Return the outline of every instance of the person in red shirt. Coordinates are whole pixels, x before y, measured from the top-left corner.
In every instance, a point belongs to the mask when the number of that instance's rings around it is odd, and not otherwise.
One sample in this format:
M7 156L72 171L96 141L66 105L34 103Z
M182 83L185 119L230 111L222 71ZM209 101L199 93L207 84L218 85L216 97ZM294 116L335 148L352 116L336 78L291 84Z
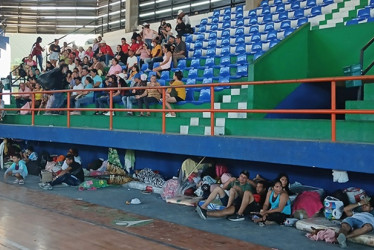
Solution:
M137 42L135 37L132 37L131 39L131 43L130 50L134 51L135 52L138 50L139 46L139 44Z
M110 46L106 44L106 43L103 39L100 43L100 50L101 54L100 61L105 61L105 63L108 67L109 66L109 62L114 58L114 54Z
M122 38L121 40L121 44L122 52L124 53L124 57L125 65L127 64L128 52L130 50L130 46L128 43L127 45L126 38Z
M35 55L36 57L41 71L43 70L42 66L43 62L43 58L42 53L44 50L41 46L40 43L42 42L42 38L40 37L39 36L34 44L33 44L31 53L33 57Z

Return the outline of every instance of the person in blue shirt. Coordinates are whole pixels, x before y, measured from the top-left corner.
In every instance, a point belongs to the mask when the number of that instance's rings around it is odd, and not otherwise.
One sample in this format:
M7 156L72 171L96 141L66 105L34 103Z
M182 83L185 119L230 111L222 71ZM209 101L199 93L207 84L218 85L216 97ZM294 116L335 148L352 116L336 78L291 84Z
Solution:
M38 156L36 152L35 152L33 147L32 146L28 146L28 147L25 151L22 156L23 156L23 161L27 163L27 162L32 161L36 161L38 160Z
M16 177L16 179L13 183L23 185L25 179L28 174L28 171L25 163L21 158L20 154L14 154L16 155L12 156L12 159L14 163L8 168L4 174L4 180L8 179L7 178L7 177L12 176Z

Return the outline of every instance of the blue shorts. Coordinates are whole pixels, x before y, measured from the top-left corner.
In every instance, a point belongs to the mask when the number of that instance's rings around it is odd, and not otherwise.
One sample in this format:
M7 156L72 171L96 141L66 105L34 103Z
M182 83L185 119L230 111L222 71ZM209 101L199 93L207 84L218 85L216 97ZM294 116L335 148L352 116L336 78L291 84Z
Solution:
M356 229L361 228L366 224L369 224L367 223L366 223L358 219L350 217L346 218L342 221L342 223L346 223L350 225L352 230Z

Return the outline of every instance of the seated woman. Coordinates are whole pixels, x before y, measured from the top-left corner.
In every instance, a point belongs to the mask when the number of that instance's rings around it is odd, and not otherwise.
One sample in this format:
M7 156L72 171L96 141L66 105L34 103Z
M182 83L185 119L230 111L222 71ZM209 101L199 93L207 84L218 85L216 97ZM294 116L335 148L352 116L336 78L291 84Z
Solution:
M172 59L172 55L171 48L169 45L164 45L162 48L164 56L163 57L163 62L161 62L159 67L153 69L154 73L155 71L160 78L160 72L164 70L169 70L171 66Z
M182 17L178 17L177 20L177 24L175 28L175 31L176 29L178 35L181 36L185 34L186 26L184 22L183 21Z
M151 87L159 87L160 85L157 81L156 76L152 76L148 85L149 88L145 90L143 94L139 95L135 95L135 97L138 101L138 106L141 110L143 107L143 102L145 105L146 109L149 109L149 103L158 103L159 99L160 101L162 90L160 89L155 89ZM147 116L151 116L150 112L147 112ZM143 116L144 115L142 111L139 116Z
M136 75L139 73L139 69L138 65L133 65L131 69L126 81L128 84L132 84L130 83L134 82L135 76Z
M93 62L90 68L88 69L95 69L97 70L97 74L100 76L104 75L103 74L104 69L104 65L99 61L97 57L93 57L92 60Z
M263 226L265 222L265 224L270 224L271 222L275 222L279 224L283 224L287 217L291 215L291 203L288 196L287 192L283 190L282 184L280 180L275 180L274 184L272 189L268 191L265 202L262 209L259 214L262 218L257 218L253 220L255 223L259 223L259 225ZM270 205L270 210L269 208Z
M184 88L168 88L166 92L165 99L165 105L168 109L172 109L171 105L169 104L173 103L176 103L182 101L184 101L186 97L186 89ZM181 71L178 71L174 73L173 81L171 82L170 86L179 86L183 85L182 79L183 75ZM165 116L168 117L176 117L176 116L175 112L170 112Z
M140 55L139 59L140 57L140 66L144 64L145 60L150 58L151 52L146 43L144 43L141 47L140 46L136 52L136 54L139 54Z
M112 64L108 72L107 76L116 75L122 72L122 68L119 64L119 60L117 58L113 58L111 61Z
M110 106L110 97L109 92L105 92L105 95L100 97L95 100L96 108L105 108L105 105ZM106 82L106 86L109 88L110 88L123 87L118 85L117 78L115 75L111 75ZM120 89L117 89L119 90L113 92L112 98L112 102L113 104L116 103L121 102L122 98ZM108 116L110 115L110 111L101 113L98 111L94 113L96 114L94 115L102 114ZM113 113L113 117L115 115L114 111Z
M89 89L93 89L94 88L93 84L93 80L91 77L87 77L85 78L84 89L87 89L86 91L80 92L80 94L76 97L75 106L76 109L79 109L82 104L88 104L92 102L93 100L94 92L92 91L87 90ZM73 115L79 115L82 113L79 111L74 111L69 114Z

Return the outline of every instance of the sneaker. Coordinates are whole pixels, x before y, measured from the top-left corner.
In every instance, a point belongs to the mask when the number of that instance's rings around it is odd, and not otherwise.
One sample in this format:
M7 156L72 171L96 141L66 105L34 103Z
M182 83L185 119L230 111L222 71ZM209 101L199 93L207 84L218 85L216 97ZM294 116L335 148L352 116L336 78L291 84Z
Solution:
M238 222L236 221L241 221L245 220L245 219L244 215L235 214L235 215L230 216L228 219L231 221Z
M171 113L168 113L164 116L167 117L176 117L176 115L172 115Z
M18 178L17 180L16 178L13 183L14 184L18 184L19 182Z
M51 185L49 184L51 183L39 183L39 187L45 190L52 190L53 189Z
M99 115L102 114L98 111L97 111L93 114L95 115Z
M24 180L19 180L18 184L21 185L25 184L24 183Z
M197 206L196 209L197 212L202 219L206 220L207 218L207 213L206 209L204 209L199 206Z
M81 115L81 112L77 111L73 111L69 114L72 115Z
M340 233L337 238L337 240L339 244L340 247L343 248L347 248L346 240L346 236L344 234Z
M133 116L133 113L131 112L127 112L128 117L129 116Z
M108 116L110 116L111 111L110 113L110 111L103 113L103 115ZM115 113L113 111L113 116L115 116Z

